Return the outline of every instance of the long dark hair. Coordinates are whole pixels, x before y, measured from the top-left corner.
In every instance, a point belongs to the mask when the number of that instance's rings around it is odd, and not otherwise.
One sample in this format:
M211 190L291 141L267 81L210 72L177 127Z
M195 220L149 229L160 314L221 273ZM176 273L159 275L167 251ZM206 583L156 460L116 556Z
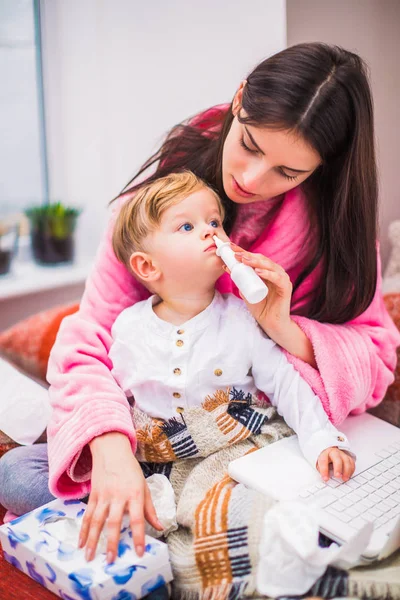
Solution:
M371 302L375 292L377 279L376 239L377 235L377 202L378 192L374 143L373 108L365 64L359 56L342 48L319 43L310 43L293 46L263 61L249 75L243 91L242 104L245 116L238 117L240 121L260 127L276 128L298 132L322 157L322 164L303 184L309 204L312 219L317 231L316 244L306 266L294 283L294 291L318 265L322 265L322 273L317 292L307 306L306 315L312 319L333 323L344 323L363 313ZM225 228L229 234L234 222L236 205L227 197L222 184L222 149L233 120L232 111L215 110L204 117L205 121L188 121L178 125L171 130L162 146L142 167L121 193L130 193L142 185L145 172L152 167L151 174L144 179L148 183L171 172L189 169L217 190L226 210Z

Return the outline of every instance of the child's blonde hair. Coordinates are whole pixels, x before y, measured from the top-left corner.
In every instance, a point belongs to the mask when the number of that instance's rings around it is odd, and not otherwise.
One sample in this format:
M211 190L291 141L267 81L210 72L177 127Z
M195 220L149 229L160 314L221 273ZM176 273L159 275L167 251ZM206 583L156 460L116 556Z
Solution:
M224 218L225 212L219 197L205 182L189 171L177 173L172 173L140 188L133 197L123 204L117 217L112 236L112 244L114 252L119 261L129 267L131 253L142 249L142 243L148 234L152 232L159 226L163 213L171 206L177 204L199 189L203 188L209 189L217 201L222 221Z

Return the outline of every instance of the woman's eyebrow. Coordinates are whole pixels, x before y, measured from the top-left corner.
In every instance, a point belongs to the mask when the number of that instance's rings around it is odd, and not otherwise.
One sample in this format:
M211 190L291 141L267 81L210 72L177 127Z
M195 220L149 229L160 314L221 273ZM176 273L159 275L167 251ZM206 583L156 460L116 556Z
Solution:
M251 134L248 129L244 126L244 128L250 140L257 150L263 155L266 155L258 145ZM298 173L306 173L311 171L313 169L307 170L301 170L293 168L283 165L282 164L279 168L289 170Z

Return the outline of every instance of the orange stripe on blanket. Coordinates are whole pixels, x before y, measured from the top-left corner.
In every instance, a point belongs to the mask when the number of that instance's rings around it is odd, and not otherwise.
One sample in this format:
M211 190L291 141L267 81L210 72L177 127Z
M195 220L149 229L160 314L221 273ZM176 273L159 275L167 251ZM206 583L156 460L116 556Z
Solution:
M173 461L177 458L170 442L166 434L162 430L158 423L154 425L146 427L147 428L137 430L136 434L137 438L138 450L145 461L150 462L168 462Z
M225 391L221 389L217 390L212 396L207 396L202 404L202 407L209 412L213 411L220 406L224 404L229 405L229 396L230 388L227 388Z
M195 513L194 542L194 551L196 563L202 582L203 589L212 586L218 586L222 584L230 584L232 580L232 571L229 557L227 532L228 528L228 509L231 496L231 491L235 484L227 474L223 479L210 489L198 506Z
M246 426L241 423L236 419L226 413L219 416L216 420L217 424L221 431L224 435L228 436L228 434L237 429L237 433L230 440L230 445L238 442L249 437L252 433Z

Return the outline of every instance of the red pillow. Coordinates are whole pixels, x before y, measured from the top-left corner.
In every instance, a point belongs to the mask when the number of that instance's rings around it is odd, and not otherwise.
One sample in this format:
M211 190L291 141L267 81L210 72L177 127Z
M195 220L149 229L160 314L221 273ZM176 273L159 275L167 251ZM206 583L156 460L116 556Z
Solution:
M64 317L78 311L79 305L75 304L73 305L63 305L55 307L49 310L38 313L16 324L0 334L0 353L8 360L20 368L28 374L45 381L49 355L61 323Z

